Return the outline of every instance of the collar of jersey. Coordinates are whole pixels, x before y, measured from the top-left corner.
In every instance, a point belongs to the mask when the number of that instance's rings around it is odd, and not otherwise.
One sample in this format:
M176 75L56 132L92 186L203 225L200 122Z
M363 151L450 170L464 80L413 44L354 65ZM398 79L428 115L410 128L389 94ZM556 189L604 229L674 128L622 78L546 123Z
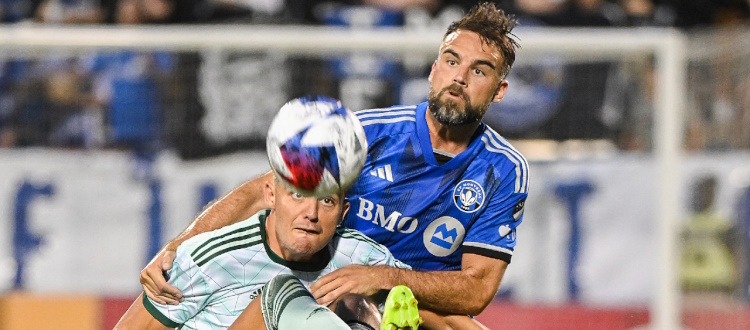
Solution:
M297 271L315 272L323 270L329 263L331 259L330 252L327 245L320 251L316 253L317 258L314 258L319 261L309 263L305 262L301 262L287 261L276 254L268 245L265 223L266 218L272 210L268 209L259 212L260 231L265 250L270 259L274 262L281 265Z
M422 152L426 162L433 166L440 166L434 156L428 127L426 121L427 102L423 102L417 106L416 113L416 120L417 134ZM457 155L451 160L441 166L447 169L455 169L467 163L467 161L477 154L479 149L483 147L483 143L480 138L487 126L482 122L475 132L467 149Z

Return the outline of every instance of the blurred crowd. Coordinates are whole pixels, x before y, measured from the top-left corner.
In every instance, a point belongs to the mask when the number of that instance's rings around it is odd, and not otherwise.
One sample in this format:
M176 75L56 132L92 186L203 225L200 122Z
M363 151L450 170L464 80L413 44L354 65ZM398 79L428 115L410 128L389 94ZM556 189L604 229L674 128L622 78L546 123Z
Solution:
M95 24L221 23L234 22L290 24L326 24L326 11L333 7L367 7L391 12L403 25L406 12L417 10L434 17L447 10L466 10L479 1L473 0L283 0L48 0L0 0L0 19L5 23L32 21L42 23ZM726 24L746 20L749 13L747 0L500 0L495 2L500 7L519 16L532 18L549 25L562 26L634 26L653 25L689 28L704 25Z
M185 158L193 158L246 148L263 148L264 124L285 100L304 94L324 94L341 99L353 110L422 101L430 63L407 63L365 54L329 59L285 59L265 54L241 54L224 51L193 53L117 51L64 54L51 52L42 56L12 56L0 49L0 147L123 148L145 153L173 147ZM550 139L603 139L612 141L620 150L649 150L652 115L653 62L649 59L620 63L601 62L568 63L552 58L540 64L514 67L511 92L485 120L509 138ZM0 20L7 25L32 23L49 24L267 24L342 25L354 28L392 26L443 28L477 1L459 0L369 0L331 1L263 0L0 0ZM495 3L520 18L521 26L576 27L675 27L689 31L706 27L731 29L748 25L750 15L748 0L508 0ZM710 78L717 86L698 86L701 92L712 94L704 102L691 102L686 144L690 149L750 148L750 73L736 71L732 65L748 65L747 61L729 59L723 65L705 64L709 69L692 74L691 78ZM732 138L721 140L711 135L722 122Z

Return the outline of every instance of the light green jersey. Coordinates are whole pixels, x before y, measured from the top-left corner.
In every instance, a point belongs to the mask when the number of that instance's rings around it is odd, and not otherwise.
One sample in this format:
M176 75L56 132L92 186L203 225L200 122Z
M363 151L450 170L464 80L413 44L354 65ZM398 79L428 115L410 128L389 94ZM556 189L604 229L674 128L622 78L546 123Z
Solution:
M338 228L331 242L320 253L319 263L303 263L286 261L272 251L267 244L264 221L271 210L263 210L246 220L214 231L197 235L187 240L177 249L175 261L167 274L168 282L180 290L185 300L177 305L161 305L144 296L143 304L154 317L166 326L187 329L227 329L252 300L257 297L263 285L279 274L292 274L297 277L308 287L319 278L337 269L351 264L366 265L385 265L403 268L410 267L396 259L386 248L356 231L342 227Z

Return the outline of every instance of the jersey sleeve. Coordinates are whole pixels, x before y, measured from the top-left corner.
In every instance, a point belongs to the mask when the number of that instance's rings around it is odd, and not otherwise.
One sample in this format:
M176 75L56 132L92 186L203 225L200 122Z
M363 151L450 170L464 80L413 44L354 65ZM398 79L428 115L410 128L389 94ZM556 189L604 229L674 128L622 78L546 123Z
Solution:
M371 250L368 256L368 265L382 265L394 267L407 269L411 269L411 267L397 259L388 249L387 247L374 241L369 242L371 246Z
M182 249L178 249L176 258L171 268L167 273L168 283L181 291L185 300L176 305L162 305L145 296L144 293L143 303L149 313L156 319L166 326L171 328L178 327L196 315L205 307L207 303L212 291L203 274L188 253Z
M402 262L396 258L391 253L386 247L381 245L382 248L385 249L384 253L373 259L377 262L370 265L384 265L394 267L407 269L411 269L410 266Z
M486 208L472 224L468 229L463 244L463 253L477 254L505 261L510 263L516 243L516 229L522 221L525 202L528 193L519 193L514 191L512 185L508 184L497 189L492 195Z
M380 265L409 269L412 267L399 260L389 251L387 247L375 241L358 231L346 228L340 227L337 232L336 242L332 245L337 247L335 253L346 255L348 264L355 264L373 266Z

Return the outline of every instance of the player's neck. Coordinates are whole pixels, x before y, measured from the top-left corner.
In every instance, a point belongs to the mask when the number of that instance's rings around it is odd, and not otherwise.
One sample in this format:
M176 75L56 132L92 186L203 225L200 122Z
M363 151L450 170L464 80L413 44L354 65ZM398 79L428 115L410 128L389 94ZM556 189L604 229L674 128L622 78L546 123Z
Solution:
M430 111L427 111L425 116L430 135L430 139L433 149L435 149L456 155L467 149L472 137L480 123L479 121L472 123L461 125L450 126L442 124L434 117Z

